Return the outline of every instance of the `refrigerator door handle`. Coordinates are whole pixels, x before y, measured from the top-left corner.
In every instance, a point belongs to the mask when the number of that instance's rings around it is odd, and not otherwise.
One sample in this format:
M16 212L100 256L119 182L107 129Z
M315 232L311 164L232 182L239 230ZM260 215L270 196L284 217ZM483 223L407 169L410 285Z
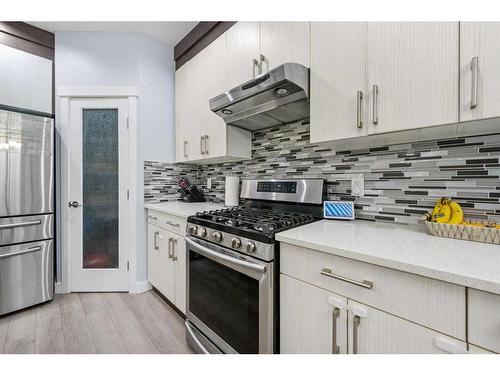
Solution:
M8 253L0 254L0 259L1 259L9 257L21 255L34 252L40 251L43 248L40 246L36 246L25 249Z

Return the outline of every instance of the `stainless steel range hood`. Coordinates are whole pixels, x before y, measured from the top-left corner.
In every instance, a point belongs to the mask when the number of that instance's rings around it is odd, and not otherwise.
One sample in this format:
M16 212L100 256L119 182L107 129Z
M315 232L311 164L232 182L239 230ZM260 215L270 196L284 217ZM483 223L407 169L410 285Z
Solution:
M227 124L250 130L255 130L309 118L310 109L309 98L309 69L302 65L295 63L286 63L284 64L210 100L210 109L215 113L223 118Z

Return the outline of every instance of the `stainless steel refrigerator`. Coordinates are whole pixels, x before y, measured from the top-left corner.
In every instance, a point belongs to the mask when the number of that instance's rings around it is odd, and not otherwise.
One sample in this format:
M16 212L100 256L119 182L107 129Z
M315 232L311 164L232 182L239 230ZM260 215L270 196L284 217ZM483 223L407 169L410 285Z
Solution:
M14 311L52 299L54 292L54 131L53 119L15 112L0 110L0 315Z

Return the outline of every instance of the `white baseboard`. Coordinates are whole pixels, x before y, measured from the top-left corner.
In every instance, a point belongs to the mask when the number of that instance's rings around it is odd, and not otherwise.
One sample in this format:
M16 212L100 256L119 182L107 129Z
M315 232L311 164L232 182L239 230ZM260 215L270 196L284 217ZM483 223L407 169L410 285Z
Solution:
M56 282L55 285L55 293L58 294L62 294L67 293L63 290L63 286L62 283L58 282Z
M152 289L152 285L147 281L143 281L141 282L137 282L130 287L129 293L143 293L147 291ZM63 294L68 293L70 292L64 290L63 284L59 282L55 282L55 293L58 294Z
M135 285L131 285L129 292L132 293L143 293L147 291L152 289L152 285L147 281L142 281L140 282L136 282Z

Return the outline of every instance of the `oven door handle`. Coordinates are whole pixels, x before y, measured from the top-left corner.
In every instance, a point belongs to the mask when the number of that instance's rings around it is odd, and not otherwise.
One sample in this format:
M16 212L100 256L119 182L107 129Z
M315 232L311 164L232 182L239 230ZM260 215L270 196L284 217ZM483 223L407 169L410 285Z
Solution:
M215 260L220 260L236 265L255 271L262 273L266 273L266 266L245 261L231 257L215 251L209 249L186 237L187 244L195 248L199 253Z

